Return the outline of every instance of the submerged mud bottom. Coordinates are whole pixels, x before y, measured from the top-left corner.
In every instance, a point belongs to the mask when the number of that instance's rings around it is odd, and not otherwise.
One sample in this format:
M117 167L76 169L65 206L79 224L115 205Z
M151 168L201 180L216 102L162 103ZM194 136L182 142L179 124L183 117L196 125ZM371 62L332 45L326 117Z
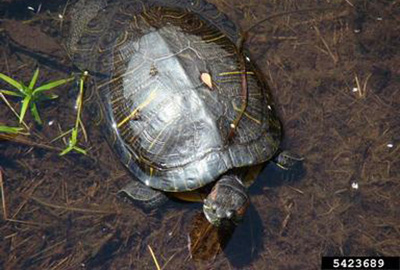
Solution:
M395 256L400 254L399 216L400 172L400 125L398 115L400 110L399 79L399 47L396 3L380 1L344 1L319 1L320 6L327 5L331 10L294 14L277 18L254 29L247 37L246 46L269 83L279 116L283 123L284 137L283 147L304 156L305 175L299 180L283 179L270 166L249 190L252 204L243 221L233 232L214 233L200 241L204 245L191 247L189 239L201 228L201 204L172 201L153 211L145 212L117 196L118 191L132 179L107 145L91 114L85 111L82 118L89 140L80 135L78 144L88 150L88 156L74 154L61 157L57 154L66 147L67 139L52 140L73 127L76 117L75 105L78 89L74 84L64 86L55 91L60 98L37 105L45 125L38 127L28 111L26 121L32 134L7 137L0 133L1 198L0 241L0 269L157 269L155 261L165 269L318 269L322 256ZM54 55L58 63L71 68L71 62L62 49L61 29L69 23L68 13L64 13L65 1L47 3L29 2L22 13L12 13L17 5L27 1L3 1L0 5L1 24L0 71L28 84L39 60L40 76L37 84L68 77L70 69L49 69L44 58L40 60L11 46L17 44L45 55ZM212 1L245 29L268 14L316 6L316 1L251 1L244 3L236 1ZM0 108L0 125L18 126L18 119L2 98ZM10 105L18 113L21 107L20 99L6 97ZM10 86L2 81L0 89L10 90ZM43 46L37 47L38 37L30 33L37 33ZM207 256L219 249L217 256Z

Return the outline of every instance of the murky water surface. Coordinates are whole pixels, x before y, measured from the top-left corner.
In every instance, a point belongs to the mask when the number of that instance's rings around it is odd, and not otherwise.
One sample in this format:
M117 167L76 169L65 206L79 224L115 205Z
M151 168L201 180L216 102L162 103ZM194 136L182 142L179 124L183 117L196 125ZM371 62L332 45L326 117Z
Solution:
M282 146L304 157L304 176L286 180L270 165L250 189L252 204L243 222L233 231L208 229L201 213L201 204L173 201L159 209L146 212L117 196L118 190L132 178L116 159L89 114L83 113L82 118L85 128L85 136L80 133L78 145L88 151L88 156L73 154L61 156L57 154L65 148L68 136L57 138L75 125L78 87L72 82L53 91L60 97L38 104L43 127L36 126L29 110L22 128L29 128L30 135L1 135L0 148L2 211L0 215L0 269L157 269L156 260L162 269L319 269L321 256L350 255L396 256L400 254L400 76L399 31L400 7L398 1L318 1L266 0L234 1L214 0L214 4L243 29L247 29L262 18L283 12L313 8L326 9L278 16L252 29L247 35L246 46L270 86L285 133ZM64 30L69 24L69 5L64 1L4 1L0 1L0 72L28 84L38 64L40 71L37 85L70 76L71 63L63 47ZM2 96L0 108L0 124L16 127L19 122L12 109L19 111L22 105L18 98L6 96L7 104ZM0 82L1 89L10 89L10 85Z

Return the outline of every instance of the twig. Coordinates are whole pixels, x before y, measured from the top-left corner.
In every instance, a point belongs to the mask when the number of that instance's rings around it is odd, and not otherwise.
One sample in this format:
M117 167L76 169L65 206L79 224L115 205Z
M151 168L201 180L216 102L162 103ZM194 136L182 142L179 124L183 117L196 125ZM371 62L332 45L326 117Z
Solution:
M15 135L1 134L0 135L0 139L2 139L17 143L33 147L49 150L58 152L62 150L61 148L51 146L34 142L30 140L21 138L22 137L17 136L16 138Z
M30 256L31 260L32 259L39 256L40 255L49 251L53 250L54 248L59 246L65 243L66 243L67 240L65 239L61 241L52 245L47 247L48 248L42 249L36 253ZM51 255L53 255L52 253Z
M359 97L362 97L362 92L361 94L362 88L361 90L361 85L360 83L357 75L355 75L355 80L357 89L359 93Z
M5 64L7 73L10 74L10 71L8 63L8 59L7 55L5 51L3 51L3 53L5 61L4 60Z
M69 0L67 0L66 4L65 5L61 14L59 14L60 22L60 31L62 31L63 25L64 20L67 8L69 4Z
M369 74L368 74L363 85L362 92L362 97L365 97L367 92L367 85L368 81L372 75L372 73L371 73ZM360 93L361 95L361 92Z
M346 4L347 2L351 7L355 7L354 6L349 0L345 0Z
M335 8L330 7L327 7L323 8L310 8L306 9L289 11L279 12L272 15L264 18L255 23L250 27L244 30L246 31L243 32L247 33L251 31L256 27L266 21L273 19L273 18L287 15L305 13L315 11L321 11L330 10L334 10Z
M170 257L165 263L162 268L161 270L167 269L166 268L166 267L168 264L176 255L177 254L183 250L179 250L177 251L171 256Z
M54 270L58 268L70 259L70 257L65 257L65 258L59 261L56 265L51 268L51 270Z
M303 194L305 193L301 190L293 187L289 185L288 186L289 188L301 194Z
M35 191L45 180L43 177L40 181L31 181L36 184L29 187L24 196L25 197L26 197L24 201L20 203L15 212L12 216L11 218L13 219L17 219L16 218L19 213L28 202L30 197Z
M326 48L329 54L333 60L334 64L337 65L335 64L339 61L338 60L337 56L334 55L329 46L325 40L322 36L319 30L315 25L314 28L317 34Z
M31 199L37 202L42 205L52 208L66 210L71 211L84 213L101 214L113 214L117 212L109 210L107 210L109 211L93 209L80 208L72 207L61 205L57 205L46 202L40 199L35 197L31 197Z
M47 223L42 223L30 221L26 221L22 220L12 219L8 218L7 221L10 222L23 224L27 225L31 225L41 227L46 226L50 226L53 224Z
M157 260L151 247L149 246L151 245L147 245L148 248L150 252L154 262L156 266L157 270L161 270L161 269Z
M355 75L355 79L356 85L358 91L359 98L364 98L366 97L367 87L368 81L372 75L372 73L368 74L364 82L363 86L362 87L359 79L357 75Z
M7 220L8 218L6 207L5 197L3 181L2 173L2 169L0 166L0 182L1 194L2 200L3 216L4 220Z

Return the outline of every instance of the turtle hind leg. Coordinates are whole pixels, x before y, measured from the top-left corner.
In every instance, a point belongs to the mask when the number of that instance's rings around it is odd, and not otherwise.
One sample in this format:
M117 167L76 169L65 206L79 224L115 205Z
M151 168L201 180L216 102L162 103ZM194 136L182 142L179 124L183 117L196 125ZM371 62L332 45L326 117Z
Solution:
M297 181L303 178L306 172L303 166L303 162L304 158L296 154L290 152L286 150L280 152L272 159L273 163L278 170L276 171L278 179L285 181L291 181L289 182Z
M153 189L138 181L132 181L119 191L119 194L121 194L133 201L134 203L139 205L145 209L148 210L154 209L168 201L168 198L163 192Z
M295 169L302 165L302 160L303 162L304 158L299 156L299 155L292 153L286 150L280 152L273 158L273 162L280 168L284 170L288 170Z

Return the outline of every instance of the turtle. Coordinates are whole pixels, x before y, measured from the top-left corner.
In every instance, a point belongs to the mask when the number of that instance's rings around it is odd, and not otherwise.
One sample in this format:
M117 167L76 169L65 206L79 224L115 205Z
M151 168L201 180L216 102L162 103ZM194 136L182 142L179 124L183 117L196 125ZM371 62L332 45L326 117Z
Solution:
M119 192L149 208L154 208L175 194L189 193L201 189L207 190L208 194L203 203L203 211L207 219L212 225L219 226L226 222L235 224L243 218L250 201L244 177L245 173L254 166L272 160L285 169L289 169L301 159L287 151L280 150L282 130L268 86L255 65L242 47L243 39L239 29L229 18L212 4L201 0L80 0L73 9L67 48L76 66L92 75L93 84L89 99L96 100L96 115L107 140L119 159L131 173L133 179Z

